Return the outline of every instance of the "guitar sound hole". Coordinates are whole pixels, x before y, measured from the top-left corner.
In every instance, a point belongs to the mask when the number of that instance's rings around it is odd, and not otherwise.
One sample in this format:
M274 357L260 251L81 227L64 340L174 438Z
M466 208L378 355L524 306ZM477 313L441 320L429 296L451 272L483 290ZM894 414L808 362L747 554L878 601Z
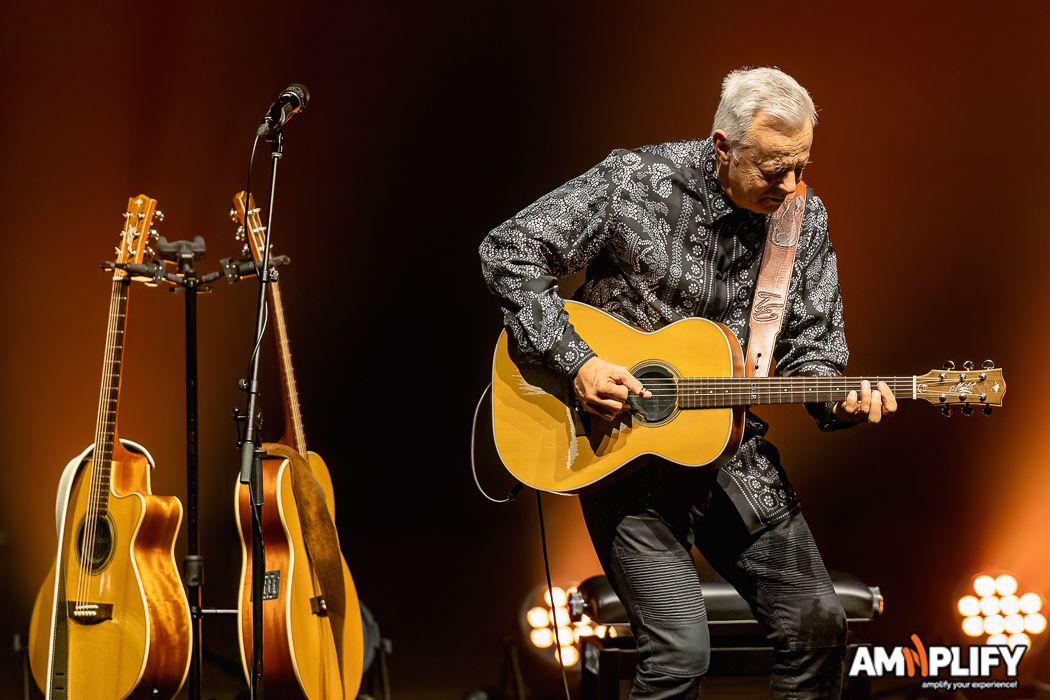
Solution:
M628 400L629 405L639 419L645 423L659 423L669 418L676 411L677 378L671 370L661 364L644 364L634 367L631 371L654 396L648 399L632 395Z
M100 518L96 517L91 520L96 524L94 528L94 547L91 546L91 528L87 528L88 522L87 517L82 521L76 534L77 549L76 554L78 562L81 568L90 574L96 574L104 570L113 557L114 550L115 528L112 520L108 514ZM90 555L90 561L85 561L85 551Z

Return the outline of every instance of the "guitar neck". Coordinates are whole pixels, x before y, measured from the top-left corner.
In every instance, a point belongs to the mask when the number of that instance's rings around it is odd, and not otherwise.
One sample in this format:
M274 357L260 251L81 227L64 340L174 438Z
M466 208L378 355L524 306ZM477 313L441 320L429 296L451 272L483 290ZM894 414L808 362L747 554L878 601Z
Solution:
M116 432L116 423L119 395L125 326L128 300L129 279L119 274L114 276L112 285L109 318L94 444L91 498L101 517L108 511L108 499L111 483L111 469Z
M743 378L695 377L678 379L675 389L659 387L660 379L652 386L647 386L657 397L674 391L680 408L710 408L778 404L813 403L844 400L850 391L857 391L859 396L864 381L868 381L873 390L880 381L886 383L896 398L916 398L916 377L751 377Z
M274 324L280 362L286 419L286 423L291 433L294 449L301 454L306 455L306 442L297 390L291 358L291 353L279 284L276 280L271 280L268 290L271 303L271 312Z

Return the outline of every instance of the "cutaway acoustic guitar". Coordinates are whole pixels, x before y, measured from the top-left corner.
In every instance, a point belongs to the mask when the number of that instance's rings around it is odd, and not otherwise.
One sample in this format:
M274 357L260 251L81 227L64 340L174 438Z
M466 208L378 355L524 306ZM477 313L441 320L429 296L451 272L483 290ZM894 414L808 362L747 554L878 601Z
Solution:
M152 495L150 476L153 458L136 444L118 439L116 428L130 276L120 265L143 263L157 202L144 195L130 198L113 277L95 442L67 465L60 480L56 508L58 545L56 561L37 597L31 620L29 640L31 669L39 686L51 700L110 700L126 698L173 698L184 683L190 664L190 612L173 551L182 516L182 505L175 497Z

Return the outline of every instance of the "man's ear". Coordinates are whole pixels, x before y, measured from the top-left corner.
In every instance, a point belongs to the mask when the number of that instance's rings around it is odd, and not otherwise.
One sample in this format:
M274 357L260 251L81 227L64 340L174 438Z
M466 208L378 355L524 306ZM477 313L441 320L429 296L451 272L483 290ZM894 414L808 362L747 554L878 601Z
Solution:
M715 130L712 135L714 149L719 165L724 166L728 165L731 158L731 146L726 132L722 130Z

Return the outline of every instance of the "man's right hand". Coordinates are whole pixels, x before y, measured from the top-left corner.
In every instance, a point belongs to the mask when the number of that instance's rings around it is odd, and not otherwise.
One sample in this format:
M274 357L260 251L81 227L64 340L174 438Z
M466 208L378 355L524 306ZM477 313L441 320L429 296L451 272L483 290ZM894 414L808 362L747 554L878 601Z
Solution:
M573 379L574 390L581 404L586 411L596 414L606 420L613 420L615 416L627 410L626 399L633 393L647 399L653 395L623 366L616 365L593 356L581 366Z

